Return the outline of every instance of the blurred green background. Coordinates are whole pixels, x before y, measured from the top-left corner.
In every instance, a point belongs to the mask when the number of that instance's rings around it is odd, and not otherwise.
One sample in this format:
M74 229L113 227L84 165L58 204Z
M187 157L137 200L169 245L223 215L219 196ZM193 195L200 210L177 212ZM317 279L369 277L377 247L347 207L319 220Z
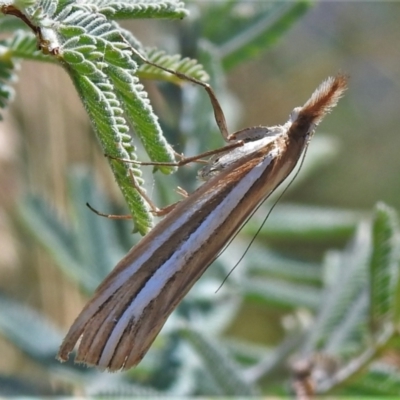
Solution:
M337 108L323 123L316 134L328 133L332 139L332 155L299 186L292 188L286 193L283 201L369 211L379 199L400 210L399 157L400 46L400 4L393 2L318 2L290 28L288 32L266 51L255 55L254 59L231 69L227 77L227 86L236 99L227 118L231 130L254 125L273 125L285 122L291 109L304 103L319 83L328 76L341 72L350 75L349 89ZM11 296L42 311L65 331L84 302L83 296L54 266L54 261L38 247L23 229L14 209L19 198L28 192L41 193L52 203L62 217L66 218L67 197L66 172L71 165L81 164L93 166L96 173L94 178L114 201L123 203L99 147L90 131L90 125L81 103L67 75L60 67L24 61L16 89L16 97L0 127L0 288ZM181 51L176 40L181 30L180 42L190 55L190 20L210 4L202 0L186 21L126 21L123 25L134 32L145 45L158 47L172 53ZM30 377L41 376L19 353L0 337L0 371L4 373L28 373ZM263 332L261 317L269 322L274 315L259 314L254 308L248 308L246 317L260 322L260 332L253 330L243 334L258 340L269 335L278 339L281 332ZM152 83L148 88L155 104L162 110L163 102L160 93ZM216 21L215 30L223 36L226 19ZM248 324L239 321L233 329L240 335L240 328Z
M400 159L398 152L400 147L399 122L399 102L400 98L399 75L400 49L397 43L399 38L398 23L400 5L392 2L321 2L309 11L276 46L257 60L235 70L230 77L230 86L240 98L244 108L242 125L246 126L254 123L273 124L285 119L288 110L294 104L301 104L307 92L326 76L340 71L350 75L349 90L338 108L324 123L320 130L334 135L338 140L341 153L323 169L317 173L298 192L287 194L297 201L337 206L370 208L379 198L398 208L400 204L400 187L399 183Z

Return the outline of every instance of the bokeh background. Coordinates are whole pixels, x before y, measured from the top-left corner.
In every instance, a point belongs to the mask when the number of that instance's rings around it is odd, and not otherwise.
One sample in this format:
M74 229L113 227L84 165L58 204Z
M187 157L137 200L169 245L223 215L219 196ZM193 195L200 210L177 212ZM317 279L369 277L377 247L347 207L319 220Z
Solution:
M237 100L237 113L228 122L232 129L255 125L272 125L283 123L292 109L305 101L317 85L328 76L342 71L350 76L349 89L345 97L319 130L332 135L335 153L299 187L289 191L284 199L300 203L369 211L380 199L400 210L399 157L400 139L400 46L400 4L396 2L321 2L316 3L282 38L266 51L230 71L227 77L227 87ZM94 178L114 201L123 203L93 134L81 103L66 73L60 67L24 61L16 86L16 96L0 127L0 289L16 299L44 312L64 330L70 324L84 300L78 290L63 277L50 258L38 247L24 230L16 211L16 205L25 193L35 192L45 196L62 216L66 217L66 173L71 165L83 164L93 166ZM125 22L145 45L164 48L169 52L179 51L178 44L171 39L185 21L154 21ZM7 373L29 373L31 377L41 376L9 343L0 338L0 371ZM154 86L149 86L156 102L159 95ZM217 29L224 30L224 21L219 21ZM207 1L202 1L199 7L207 7Z

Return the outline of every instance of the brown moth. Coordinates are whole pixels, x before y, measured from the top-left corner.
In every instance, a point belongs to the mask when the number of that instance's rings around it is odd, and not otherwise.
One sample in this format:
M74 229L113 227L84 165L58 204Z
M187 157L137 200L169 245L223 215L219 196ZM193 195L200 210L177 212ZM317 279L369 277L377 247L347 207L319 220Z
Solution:
M190 289L252 213L285 179L295 167L304 152L315 129L325 115L336 105L346 88L346 77L340 75L326 79L304 105L293 110L288 121L283 125L268 127L252 127L237 132L227 137L228 142L239 144L237 148L231 148L212 158L200 174L207 182L175 206L169 214L123 258L97 289L94 295L81 312L69 330L59 350L58 358L63 361L68 359L69 354L80 339L75 361L114 371L133 367L143 358L169 316ZM216 110L217 118L224 121L219 105Z

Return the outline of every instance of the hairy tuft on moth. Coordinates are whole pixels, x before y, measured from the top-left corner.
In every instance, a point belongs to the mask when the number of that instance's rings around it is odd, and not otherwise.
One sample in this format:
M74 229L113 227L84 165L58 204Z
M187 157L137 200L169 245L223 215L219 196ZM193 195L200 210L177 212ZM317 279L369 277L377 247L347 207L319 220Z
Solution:
M200 175L206 182L169 212L166 217L125 256L105 279L72 325L59 350L58 358L64 362L80 339L75 361L113 371L130 368L138 364L149 348L169 316L189 290L254 211L285 179L294 168L304 152L315 129L322 119L337 103L347 86L346 76L340 75L327 79L318 87L303 107L294 108L286 124L270 127L250 127L227 136L222 111L212 90L208 85L201 83L211 98L219 125L230 145L222 149L219 155L211 158L208 165L201 170ZM236 147L231 146L236 142L241 144Z
M334 108L346 89L347 87L347 77L340 74L335 77L329 77L316 89L308 101L300 109L295 122L297 124L306 126L311 125L315 128L320 123L324 116L328 114Z

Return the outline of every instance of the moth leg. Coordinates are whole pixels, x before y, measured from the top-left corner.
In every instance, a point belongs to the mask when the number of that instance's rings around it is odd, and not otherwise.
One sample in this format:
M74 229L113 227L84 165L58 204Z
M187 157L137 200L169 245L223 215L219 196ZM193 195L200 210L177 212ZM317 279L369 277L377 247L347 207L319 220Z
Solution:
M109 214L103 213L97 210L88 203L86 203L86 206L93 212L97 215L103 217L110 218L108 219L125 220L132 219L132 216L130 215L121 215Z
M164 216L174 209L179 202L177 202L161 208L158 208L152 201L147 194L137 183L131 170L130 173L133 185L135 188L148 204L150 207L152 214L156 216ZM103 213L97 210L88 203L85 205L93 212L97 215L103 217L116 220L128 220L132 219L132 215L123 215L109 214ZM178 187L176 192L184 198L189 196L186 190L182 188Z
M199 85L205 89L210 99L211 103L213 107L215 119L221 133L225 141L229 143L229 134L228 130L225 116L221 106L211 86L208 84L178 71L175 71L166 67L157 64L152 62L146 58L144 56L131 46L129 46L130 50L145 63L160 69L164 71L172 74L182 79L193 83Z
M167 214L175 208L175 207L179 202L174 203L169 205L162 208L158 208L152 201L145 191L137 183L132 171L131 170L129 171L133 186L139 193L149 206L152 214L156 216L163 216Z
M176 190L176 192L184 198L190 197L189 196L188 192L184 189L178 186Z
M176 162L155 162L151 161L147 162L121 158L105 154L105 156L111 159L127 163L139 165L144 166L165 166L178 167L186 165L193 162L197 162L199 163L206 164L209 162L203 158L208 157L213 155L227 152L235 148L243 146L245 142L243 140L239 140L233 143L230 143L223 147L205 152L198 155L189 157L185 157L179 154L178 158L180 158L180 160Z

